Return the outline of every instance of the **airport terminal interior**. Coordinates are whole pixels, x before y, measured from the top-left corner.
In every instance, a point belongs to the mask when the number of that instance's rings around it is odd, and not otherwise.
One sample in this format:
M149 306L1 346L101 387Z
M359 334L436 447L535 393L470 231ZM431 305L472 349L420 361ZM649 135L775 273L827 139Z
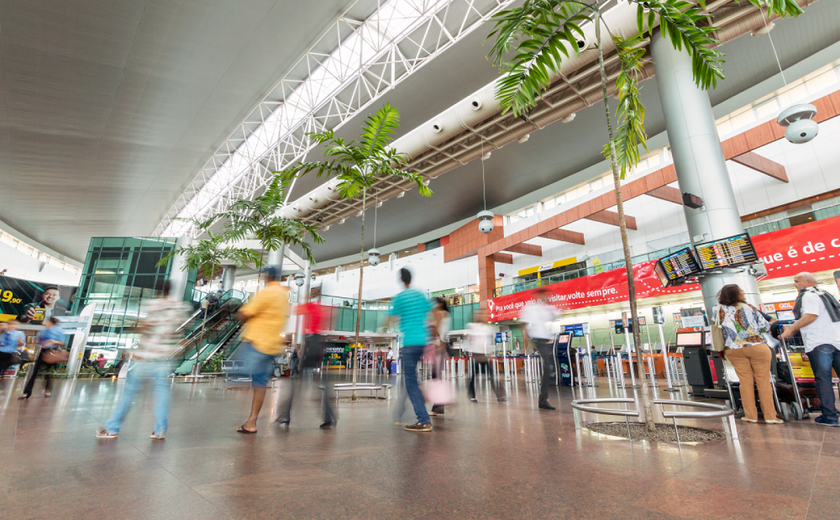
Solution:
M268 0L0 1L0 518L321 518L840 519L840 194L840 0L594 0Z

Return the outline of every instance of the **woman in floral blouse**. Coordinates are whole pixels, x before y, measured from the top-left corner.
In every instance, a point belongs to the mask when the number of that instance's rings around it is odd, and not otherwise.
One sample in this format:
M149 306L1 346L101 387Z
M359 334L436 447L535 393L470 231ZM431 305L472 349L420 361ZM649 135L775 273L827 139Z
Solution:
M763 416L767 424L782 424L782 420L777 419L770 376L771 364L773 353L761 335L769 331L770 323L760 311L746 302L743 290L737 285L731 284L723 287L718 295L719 305L715 310L717 320L721 326L725 342L725 356L730 362L739 378L741 399L745 415L743 421L754 423L758 422L758 416L753 385L757 387Z

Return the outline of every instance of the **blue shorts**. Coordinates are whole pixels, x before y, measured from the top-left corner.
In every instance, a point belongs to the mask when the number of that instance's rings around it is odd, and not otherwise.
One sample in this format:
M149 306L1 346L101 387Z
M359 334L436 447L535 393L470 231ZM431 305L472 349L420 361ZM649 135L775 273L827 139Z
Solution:
M237 355L237 358L245 362L246 369L251 377L253 388L266 388L272 376L275 356L263 353L259 351L248 342L242 341L240 344L240 351Z

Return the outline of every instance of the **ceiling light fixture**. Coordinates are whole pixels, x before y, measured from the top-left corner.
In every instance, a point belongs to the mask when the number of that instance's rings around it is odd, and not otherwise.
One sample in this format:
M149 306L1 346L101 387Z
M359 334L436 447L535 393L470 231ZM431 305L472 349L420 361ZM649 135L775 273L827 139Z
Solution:
M524 143L528 141L530 137L530 134L526 134L526 135L518 139L518 141L520 144Z
M494 216L492 212L487 211L486 196L486 185L484 161L490 157L490 151L485 155L483 151L483 140L481 143L482 163L481 161L482 175L483 197L484 210L477 214L477 218L479 222L478 228L481 233L486 234L490 233L493 229L494 226L493 221Z

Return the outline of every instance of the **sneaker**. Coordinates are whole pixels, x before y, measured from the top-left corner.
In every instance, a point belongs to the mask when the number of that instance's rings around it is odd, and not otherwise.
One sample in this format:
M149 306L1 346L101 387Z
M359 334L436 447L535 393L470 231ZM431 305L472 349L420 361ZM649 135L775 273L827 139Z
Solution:
M151 435L150 434L150 439L157 440L161 440L165 439L165 432L159 434L153 431Z
M433 430L432 424L428 422L426 423L419 423L411 425L406 426L405 429L406 431L417 432L429 432Z
M473 397L471 397L470 400L472 402L477 403L477 398Z
M119 434L115 434L108 432L105 428L101 428L96 431L96 435L95 433L96 438L117 438Z
M815 417L815 422L822 425L829 426L837 427L840 426L840 422L836 419L833 421L829 420L831 419L824 418L826 417L822 415L816 418Z
M333 429L336 427L336 423L331 421L321 424L320 427L322 429Z

